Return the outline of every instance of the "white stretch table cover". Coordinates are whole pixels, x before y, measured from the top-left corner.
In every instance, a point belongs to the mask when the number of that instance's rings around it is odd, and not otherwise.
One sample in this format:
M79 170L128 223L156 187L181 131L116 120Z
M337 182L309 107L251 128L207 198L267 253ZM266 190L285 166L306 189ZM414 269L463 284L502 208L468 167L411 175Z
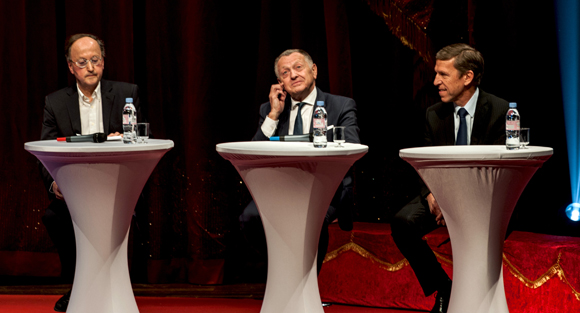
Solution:
M435 146L400 150L400 157L409 163L416 169L435 197L443 213L449 231L453 253L453 280L451 297L448 313L505 313L509 312L505 295L503 280L502 253L504 240L509 220L515 206L523 190L535 172L553 153L552 148L532 146L521 150L508 150L503 146Z
M160 140L150 139L148 144L127 145L119 141L100 143L70 143L53 140L38 141L25 143L25 149L37 157L44 165L58 184L67 204L73 221L77 250L76 268L72 292L67 313L139 313L135 300L129 276L127 256L127 244L131 219L138 198L149 176L160 159L173 145L172 140Z
M312 143L300 142L236 142L218 144L216 150L234 165L246 184L255 201L261 216L266 236L268 251L268 272L266 289L261 313L323 313L318 287L316 262L318 242L324 217L332 198L348 169L367 152L368 147L360 144L346 144L344 148L336 148L336 144L328 143L328 148L314 148Z

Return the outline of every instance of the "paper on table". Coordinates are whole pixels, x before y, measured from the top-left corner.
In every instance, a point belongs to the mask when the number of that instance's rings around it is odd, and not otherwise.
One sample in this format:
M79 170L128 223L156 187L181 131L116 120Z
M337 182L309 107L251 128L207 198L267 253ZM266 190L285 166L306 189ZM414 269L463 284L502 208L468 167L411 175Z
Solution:
M121 140L122 140L123 137L121 136L108 136L107 139L108 141Z

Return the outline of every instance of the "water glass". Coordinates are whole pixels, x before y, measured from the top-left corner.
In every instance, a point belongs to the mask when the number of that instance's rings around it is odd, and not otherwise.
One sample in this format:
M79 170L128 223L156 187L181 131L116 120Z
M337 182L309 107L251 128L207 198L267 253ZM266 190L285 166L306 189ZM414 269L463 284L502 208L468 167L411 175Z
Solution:
M333 141L338 144L337 145L336 147L338 148L342 148L344 147L343 143L345 143L345 127L343 126L335 126L333 129Z
M147 143L149 136L149 123L137 123L137 127L136 131L137 135L137 141L141 143Z
M520 128L520 149L528 149L525 147L529 144L530 140L530 128Z

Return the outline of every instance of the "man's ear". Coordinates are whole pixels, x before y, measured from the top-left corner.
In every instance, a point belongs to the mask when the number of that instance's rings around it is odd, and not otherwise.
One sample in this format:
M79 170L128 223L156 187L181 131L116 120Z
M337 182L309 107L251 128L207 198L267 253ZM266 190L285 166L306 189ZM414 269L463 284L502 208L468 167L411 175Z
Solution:
M313 64L312 66L313 76L315 80L317 77L317 68L316 64Z
M72 74L74 75L73 63L69 61L68 60L67 64L71 73Z
M472 82L474 78L474 72L472 70L468 70L464 75L464 86L469 86Z

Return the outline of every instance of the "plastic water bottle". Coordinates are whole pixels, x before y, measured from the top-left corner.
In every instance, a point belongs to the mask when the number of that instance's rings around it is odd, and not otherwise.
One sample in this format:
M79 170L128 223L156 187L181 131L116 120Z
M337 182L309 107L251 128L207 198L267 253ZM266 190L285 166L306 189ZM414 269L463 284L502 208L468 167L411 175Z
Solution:
M123 143L128 144L136 144L136 130L135 128L137 123L136 110L133 104L133 98L126 98L126 103L123 109Z
M508 111L506 115L506 148L509 150L519 149L520 145L519 135L520 129L520 117L519 113L517 109L517 104L514 102L509 103L509 107Z
M327 148L327 138L326 134L327 130L327 113L324 107L324 101L317 101L316 106L313 117L313 131L314 133L313 144L315 148Z

